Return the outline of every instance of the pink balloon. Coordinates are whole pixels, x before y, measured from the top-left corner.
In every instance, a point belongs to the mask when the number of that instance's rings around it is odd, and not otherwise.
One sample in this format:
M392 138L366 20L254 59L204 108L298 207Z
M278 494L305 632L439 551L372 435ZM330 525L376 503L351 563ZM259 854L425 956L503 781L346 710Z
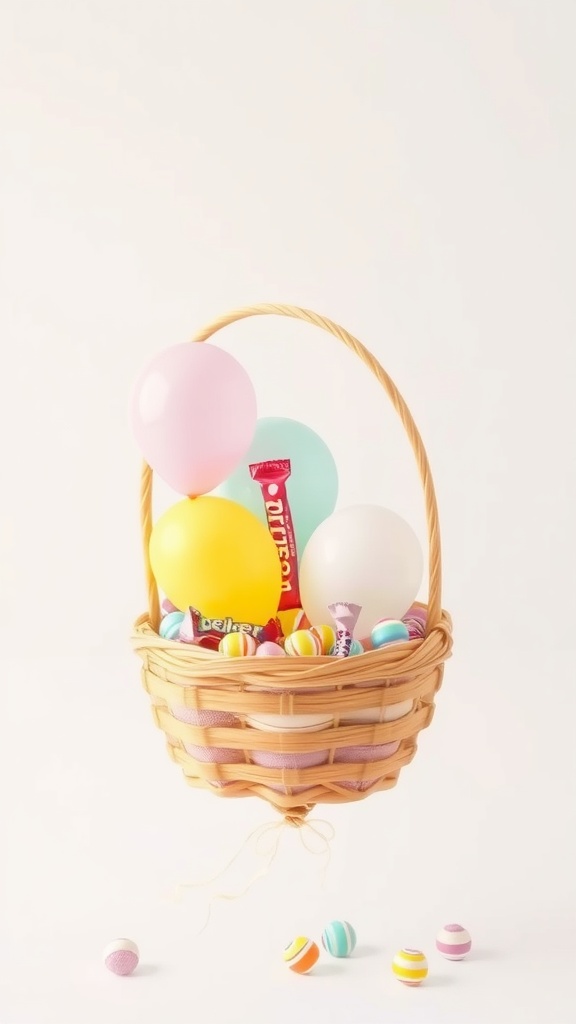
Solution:
M229 476L249 450L255 433L257 417L256 396L250 377L237 360L222 349L207 343L181 343L164 350L150 360L136 381L132 399L131 416L134 435L145 459L164 481L180 494L197 496L210 492Z

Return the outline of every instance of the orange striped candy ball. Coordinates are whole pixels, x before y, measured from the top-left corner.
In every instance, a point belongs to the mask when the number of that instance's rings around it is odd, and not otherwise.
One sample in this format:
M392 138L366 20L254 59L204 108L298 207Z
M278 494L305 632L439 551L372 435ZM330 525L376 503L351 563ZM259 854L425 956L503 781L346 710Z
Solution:
M315 965L319 958L319 948L315 942L303 936L299 936L292 941L285 949L283 955L284 961L290 969L300 974L308 973Z
M404 948L395 955L392 962L392 971L397 979L407 985L412 986L419 986L428 974L428 966L426 958L421 951L410 948Z
M287 637L284 644L284 649L288 655L297 656L319 656L322 652L322 647L319 638L310 630L297 630Z
M323 655L327 655L336 642L336 634L334 629L329 625L320 625L310 627L310 632L317 637L321 645L321 652Z
M220 641L218 649L220 653L228 657L242 657L255 655L258 646L257 642L253 636L247 633L241 632L232 632L224 635Z

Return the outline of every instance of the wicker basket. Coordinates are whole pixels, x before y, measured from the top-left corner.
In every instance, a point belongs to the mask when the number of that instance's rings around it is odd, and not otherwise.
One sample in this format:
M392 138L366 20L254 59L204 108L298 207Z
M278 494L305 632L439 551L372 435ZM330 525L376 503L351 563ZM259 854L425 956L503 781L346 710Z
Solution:
M429 594L425 637L348 658L224 658L215 652L158 637L159 595L147 552L152 526L152 471L146 463L142 470L141 517L149 609L136 621L131 643L143 662L142 681L151 699L154 719L167 738L168 750L190 785L206 788L223 797L259 796L275 807L290 824L300 825L315 804L357 801L395 785L402 767L414 759L419 732L432 722L435 695L442 682L444 663L451 653L451 617L441 609L441 555L436 498L425 449L408 408L387 373L361 343L333 322L312 312L292 306L260 305L237 310L221 317L197 334L194 342L203 342L223 327L253 315L277 314L302 320L328 331L354 351L381 383L399 415L410 439L422 482L426 506L429 547ZM248 726L246 718L271 715L333 715L333 724L318 731L271 732ZM362 712L386 720L361 722ZM307 767L290 767L296 756Z

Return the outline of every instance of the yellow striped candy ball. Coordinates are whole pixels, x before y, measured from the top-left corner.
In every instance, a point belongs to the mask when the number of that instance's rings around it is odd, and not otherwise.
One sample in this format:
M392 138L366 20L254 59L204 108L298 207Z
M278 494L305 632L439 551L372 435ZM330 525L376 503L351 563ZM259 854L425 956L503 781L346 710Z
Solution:
M317 962L319 957L319 948L315 942L303 936L298 936L284 949L283 956L284 961L290 969L300 974L308 973L314 966Z
M309 630L297 630L287 637L284 644L284 649L288 655L297 656L319 656L322 652L321 643L318 637Z
M310 627L310 632L317 637L321 645L321 652L323 655L327 655L336 642L336 636L335 631L330 625L320 625Z
M428 966L426 958L421 951L409 948L404 948L395 955L392 962L392 971L397 979L407 985L412 986L419 986L428 974Z
M256 654L258 644L254 637L247 633L241 632L232 632L224 635L220 641L218 650L223 655L229 657L239 657L252 656Z

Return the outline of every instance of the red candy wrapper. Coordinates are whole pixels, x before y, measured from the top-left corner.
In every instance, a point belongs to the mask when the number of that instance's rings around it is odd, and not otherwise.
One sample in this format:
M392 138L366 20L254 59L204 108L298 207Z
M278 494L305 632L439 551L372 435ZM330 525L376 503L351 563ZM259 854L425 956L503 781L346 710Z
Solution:
M180 629L179 638L182 642L198 645L208 649L217 650L221 638L228 633L235 632L242 632L251 635L259 642L266 640L277 641L282 635L281 625L277 619L272 619L264 626L247 623L235 622L230 616L223 619L210 619L203 616L197 609L190 607L186 613Z
M277 546L282 570L282 588L278 611L283 611L301 607L299 589L297 555L292 518L287 496L286 482L291 472L291 463L289 459L250 464L249 469L253 480L260 484L266 511L269 531Z
M334 656L347 657L350 653L353 637L353 632L361 611L361 606L349 603L335 603L328 606L328 610L333 618L336 629L336 642L334 648Z

